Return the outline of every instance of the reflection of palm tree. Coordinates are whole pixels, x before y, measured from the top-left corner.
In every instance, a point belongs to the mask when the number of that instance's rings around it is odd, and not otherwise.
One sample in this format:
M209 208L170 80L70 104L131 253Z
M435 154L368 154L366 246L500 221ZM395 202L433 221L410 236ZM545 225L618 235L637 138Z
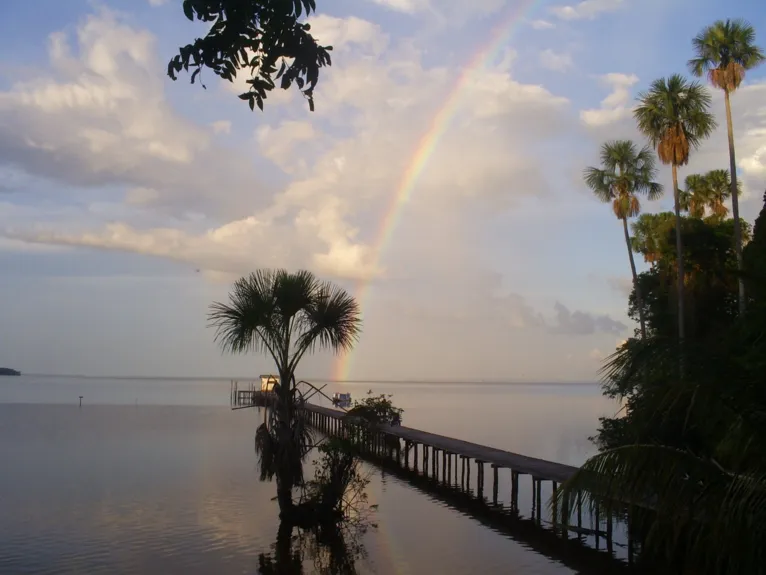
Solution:
M705 88L695 82L689 82L680 75L676 74L666 78L655 80L648 91L639 95L639 103L634 112L639 130L647 137L656 149L661 163L672 165L672 172L676 221L676 244L678 275L677 287L678 291L678 333L680 341L684 339L684 279L683 253L678 175L678 166L687 164L691 150L697 148L702 141L710 135L716 125L715 120L708 110L712 99Z
M763 53L755 44L755 29L744 20L720 20L707 27L692 40L696 56L687 63L696 76L701 77L706 74L714 87L724 90L730 164L729 169L731 175L729 193L732 198L732 207L734 222L735 243L739 270L742 271L742 236L737 195L738 187L730 94L738 89L745 76L746 71L760 65L766 58ZM744 282L740 277L739 284L739 307L740 313L744 312L746 304Z
M358 305L352 296L334 284L321 282L310 272L289 273L283 270L275 271L260 270L234 283L228 303L213 303L209 317L216 330L216 339L225 351L236 353L255 351L269 355L275 362L279 375L279 384L274 386L277 395L272 426L261 425L256 434L256 444L260 457L262 479L277 478L277 493L281 515L287 515L293 510L292 489L303 481L302 462L312 441L307 424L296 408L300 398L294 374L299 362L305 354L322 348L340 352L350 350L358 337L361 322Z
M656 174L655 162L648 147L639 150L634 143L628 140L606 142L601 149L601 168L587 167L584 173L585 182L602 202L611 202L615 216L622 221L625 239L627 245L634 289L636 293L639 312L639 319L642 338L646 339L646 330L643 305L628 227L627 219L638 215L640 211L639 195L644 195L651 200L657 199L662 193L662 187L653 180Z

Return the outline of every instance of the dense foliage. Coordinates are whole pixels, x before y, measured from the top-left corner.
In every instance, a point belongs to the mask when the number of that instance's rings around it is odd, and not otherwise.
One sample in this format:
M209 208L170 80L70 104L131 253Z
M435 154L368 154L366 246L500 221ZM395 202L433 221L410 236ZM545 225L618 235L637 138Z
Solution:
M756 223L752 241L745 246L746 274L753 285L746 314L738 314L738 272L732 220L683 218L682 227L688 301L686 339L681 343L676 336L675 284L678 278L674 247L675 223L672 214L636 222L646 233L638 251L646 250L654 265L640 276L648 338L628 340L611 358L604 369L605 393L625 399L622 415L603 419L596 439L601 449L565 487L562 493L582 492L593 501L631 503L632 530L643 547L642 560L670 565L677 572L710 573L766 573L766 552L761 543L766 535L766 388L766 302L764 298L766 205ZM635 292L631 297L631 315L637 316Z
M198 20L209 26L206 35L179 49L179 53L168 63L168 75L175 81L179 72L192 69L191 80L193 84L205 67L224 80L233 81L242 72L249 73L248 90L240 95L240 99L247 101L252 110L256 105L262 110L268 93L275 88L278 80L282 89L289 89L294 83L306 98L312 112L314 108L313 92L318 81L320 68L331 65L330 53L331 47L319 45L310 33L310 24L300 21L301 17L316 10L315 0L183 0L183 12L190 21Z

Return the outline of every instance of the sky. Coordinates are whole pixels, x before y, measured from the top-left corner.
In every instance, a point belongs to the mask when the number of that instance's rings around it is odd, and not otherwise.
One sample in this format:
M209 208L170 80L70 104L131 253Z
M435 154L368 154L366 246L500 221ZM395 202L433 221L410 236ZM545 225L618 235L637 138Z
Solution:
M268 96L264 112L252 112L236 95L244 90L244 76L229 84L203 71L204 88L165 76L167 60L205 29L185 19L178 0L3 0L0 17L0 364L30 373L135 376L249 377L274 369L266 357L222 355L207 324L208 305L225 300L233 280L259 268L309 269L359 297L364 323L360 340L348 358L322 354L303 360L298 375L303 378L556 382L597 380L600 364L636 327L626 314L630 269L620 221L583 186L582 169L598 162L598 147L608 139L627 138L643 143L631 117L636 97L653 79L686 70L693 35L718 18L744 17L757 27L760 44L766 47L766 13L750 0L590 0L568 3L525 0L317 0L318 12L309 18L315 38L334 47L332 67L322 71L313 114L297 91L277 91ZM732 101L739 174L744 183L743 218L754 221L766 183L766 66L752 71ZM723 97L715 92L713 106L720 126L679 175L728 167ZM670 194L642 208L654 212L671 208ZM670 169L662 167L658 179L670 189Z

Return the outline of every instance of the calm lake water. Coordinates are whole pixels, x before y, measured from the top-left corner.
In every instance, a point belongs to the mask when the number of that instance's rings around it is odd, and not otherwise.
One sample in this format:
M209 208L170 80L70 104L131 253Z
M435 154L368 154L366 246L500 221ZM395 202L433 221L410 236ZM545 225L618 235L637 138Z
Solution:
M0 381L0 573L185 573L258 573L260 554L273 554L278 526L274 484L258 482L253 444L254 431L263 415L255 410L229 410L229 381L94 379L21 376ZM595 432L599 416L615 414L619 406L601 396L598 385L402 384L329 384L327 391L349 391L358 399L371 387L375 393L393 393L395 404L405 409L403 424L534 456L577 465L596 451L587 438ZM374 518L378 528L369 530L361 541L367 553L356 561L357 573L384 574L453 573L505 573L554 574L575 572L560 562L487 527L399 479L370 466L369 501L379 506ZM522 487L521 507L531 506L531 488ZM304 573L316 572L311 562L305 563ZM501 492L511 491L502 477ZM83 407L78 409L78 396L83 396Z

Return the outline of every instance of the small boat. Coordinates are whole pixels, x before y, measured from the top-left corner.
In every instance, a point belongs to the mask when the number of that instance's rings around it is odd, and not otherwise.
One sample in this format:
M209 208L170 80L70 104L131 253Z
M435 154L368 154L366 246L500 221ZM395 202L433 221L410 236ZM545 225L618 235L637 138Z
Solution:
M334 406L343 407L347 407L351 405L351 393L343 393L335 392L332 398L332 402Z

